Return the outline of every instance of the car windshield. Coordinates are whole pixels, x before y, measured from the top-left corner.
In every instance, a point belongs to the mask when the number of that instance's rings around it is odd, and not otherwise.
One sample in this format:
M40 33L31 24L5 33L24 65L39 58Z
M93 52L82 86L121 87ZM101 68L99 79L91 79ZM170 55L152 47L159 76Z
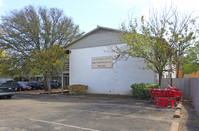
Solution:
M0 79L0 85L6 85L13 84L13 80L11 79Z
M0 84L6 84L8 82L4 79L0 79Z
M21 86L25 86L27 85L21 82L19 82L17 83Z

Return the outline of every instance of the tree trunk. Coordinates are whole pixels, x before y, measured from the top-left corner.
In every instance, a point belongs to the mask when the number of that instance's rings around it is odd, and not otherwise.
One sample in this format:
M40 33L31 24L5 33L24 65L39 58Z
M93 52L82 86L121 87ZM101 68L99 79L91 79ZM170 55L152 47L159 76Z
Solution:
M178 79L179 77L180 67L180 63L179 62L177 63L176 72L177 73L176 76Z
M51 81L50 76L48 76L47 78L47 82L48 92L49 95L51 92L51 90L50 79Z
M44 75L45 87L45 91L48 91L48 94L52 93L51 92L51 87L50 82L51 78L50 75Z
M173 84L172 73L172 57L170 55L169 66L170 69L169 70L170 82L170 86L174 85Z
M158 74L159 76L159 80L158 85L160 85L161 87L162 75L164 73L160 72Z
M47 84L47 77L48 76L44 75L44 90L47 91L48 91Z

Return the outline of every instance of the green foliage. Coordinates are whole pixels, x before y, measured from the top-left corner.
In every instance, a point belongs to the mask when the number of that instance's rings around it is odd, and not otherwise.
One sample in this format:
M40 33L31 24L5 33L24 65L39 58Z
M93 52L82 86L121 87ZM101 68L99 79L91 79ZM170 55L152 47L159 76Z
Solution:
M122 42L126 43L127 47L126 50L120 50L119 48L116 50L119 50L119 55L124 52L129 55L133 57L135 57L143 61L147 65L142 69L149 69L159 74L159 86L161 83L161 78L165 68L172 54L173 50L169 45L167 41L164 39L163 34L165 34L165 32L164 28L160 30L157 32L155 31L156 27L150 26L146 20L142 17L139 19L135 19L134 23L131 21L128 26L122 25L122 31L119 38Z
M150 10L148 18L145 20L143 16L139 18L130 18L128 25L122 24L122 32L119 36L119 39L127 45L126 49L117 48L115 52L121 55L128 54L129 56L136 57L143 61L147 65L142 69L148 69L152 70L159 75L159 86L161 83L161 79L164 72L170 71L174 71L175 69L166 69L165 67L170 64L174 63L177 70L179 70L181 63L181 59L185 53L187 49L189 49L192 44L196 44L198 41L198 32L197 21L198 17L193 15L192 13L188 15L182 14L176 9L172 6L168 9L166 8L160 11L155 9ZM119 56L115 57L119 59ZM179 73L179 71L176 72Z
M177 73L176 76L178 78L180 77L180 73L179 73L183 64L184 63L181 63L183 59L184 61L184 55L186 54L187 50L197 43L198 43L198 22L198 16L194 14L195 12L193 11L192 13L188 14L183 14L175 9L171 12L171 18L167 17L169 22L165 23L167 24L167 34L165 37L171 47L175 49L173 63L176 64L176 69L175 69ZM189 69L187 70L186 66L184 72L186 69L189 73Z
M77 84L79 85L70 85L68 86L69 92L70 94L75 95L79 95L86 94L86 91L88 88L88 86L84 85Z
M37 75L42 75L49 78L44 78L47 85L50 86L50 79L55 73L60 73L63 63L61 60L61 54L63 57L63 49L72 41L80 36L84 33L80 33L79 26L74 24L71 18L67 17L62 10L56 8L52 8L40 7L36 8L33 6L27 6L20 10L15 10L11 11L6 15L1 17L1 24L0 28L1 32L0 37L0 48L8 50L12 52L12 62L14 63L14 67L19 67L21 72L17 72L23 75L27 75L31 73Z
M21 79L18 77L14 77L14 81L17 82Z
M0 76L3 77L14 77L18 75L15 75L19 73L18 71L21 69L16 66L18 65L15 65L15 63L16 61L12 59L12 57L10 53L2 49L0 49Z
M54 45L56 46L48 47L46 48L41 51L42 50L36 50L37 53L32 54L31 58L33 59L30 61L30 65L32 68L32 72L35 74L43 74L45 75L50 74L51 76L57 74L61 73L61 67L63 67L62 56L64 56L65 50L66 49L64 49L58 45Z
M58 45L55 45L55 46L44 48L46 49L40 50L36 50L34 51L38 53L35 53L31 55L32 60L31 58L29 65L31 68L31 74L35 75L39 74L43 74L45 78L44 77L45 83L45 88L46 90L50 90L51 87L50 86L49 82L51 78L51 76L53 76L57 74L61 73L61 70L64 64L64 60L63 62L62 58L64 55L65 51L66 50Z
M142 83L138 84L133 84L131 85L132 91L132 95L138 98L147 99L151 98L150 97L150 94L149 89L155 88L156 89L161 89L162 87L158 85L154 84L147 84Z
M188 63L184 65L182 65L183 74L189 74L195 72L199 70L199 63Z
M199 44L191 48L186 52L186 56L182 58L180 62L181 62L182 66L183 74L189 74L195 72L199 70L199 62L198 64L199 60L199 56L198 58L199 50Z

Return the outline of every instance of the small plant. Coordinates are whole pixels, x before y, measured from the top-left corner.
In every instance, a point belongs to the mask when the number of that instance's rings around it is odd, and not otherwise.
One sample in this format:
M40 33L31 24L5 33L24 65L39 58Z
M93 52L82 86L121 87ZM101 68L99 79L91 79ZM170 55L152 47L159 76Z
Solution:
M75 95L79 95L86 94L86 90L88 89L88 86L84 85L77 84L75 85L70 85L68 86L69 92L69 94Z
M133 96L138 97L136 98L149 99L151 97L150 94L149 89L153 88L157 89L161 89L162 87L158 85L154 84L147 84L141 83L139 84L133 84L131 85L132 91L131 91Z

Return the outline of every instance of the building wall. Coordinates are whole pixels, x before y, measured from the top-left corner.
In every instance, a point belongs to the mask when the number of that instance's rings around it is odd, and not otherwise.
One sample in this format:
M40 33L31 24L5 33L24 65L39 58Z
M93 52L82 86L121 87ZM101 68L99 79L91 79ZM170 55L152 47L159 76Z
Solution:
M116 44L121 44L123 43L119 40L118 39L118 34L119 36L118 32L113 31L109 30L100 29L88 35L77 41L73 44L66 48L69 49L78 49L82 48L95 47L111 45Z
M91 60L92 57L105 56L114 56L114 54L110 52L110 47L113 47L111 46L102 46L100 47L95 47L79 49L71 49L70 58L70 85L75 84L81 84L88 85L88 93L110 94L130 94L131 87L130 89L130 87L132 83L142 83L140 82L149 83L156 83L156 75L150 70L143 70L142 68L144 64L136 59L138 58L133 58L129 57L128 61L124 60L118 61L117 62L113 64L113 68L96 69L92 69L92 65ZM123 45L118 45L121 46Z
M163 74L162 78L176 78L176 71L174 70L171 72L167 71L163 72ZM166 70L170 70L170 68L175 69L174 65L173 64L171 68L169 64L165 67Z
M184 74L184 76L181 68L179 71L179 78L199 78L199 71L194 72L189 74Z
M199 71L195 72L194 72L190 74L184 74L184 78L199 78Z

